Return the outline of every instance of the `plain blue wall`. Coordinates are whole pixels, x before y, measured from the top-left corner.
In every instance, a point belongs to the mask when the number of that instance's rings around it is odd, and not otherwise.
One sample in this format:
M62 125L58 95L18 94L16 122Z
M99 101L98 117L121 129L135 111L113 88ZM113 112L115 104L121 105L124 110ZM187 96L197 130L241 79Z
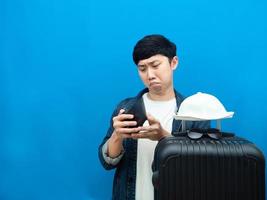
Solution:
M113 172L104 170L100 165L97 156L97 148L103 137L108 126L109 118L114 107L122 98L135 95L143 86L139 79L131 57L132 49L136 41L147 34L160 33L165 35L177 44L180 64L175 74L175 88L187 96L199 91L211 93L218 97L229 111L236 111L234 118L223 121L224 130L231 131L256 143L266 155L267 150L266 139L267 123L265 122L267 110L266 105L267 40L267 2L262 0L256 1L249 0L201 1L194 0L180 1L169 0L123 1L71 0L0 0L0 200L70 200L109 199L111 194Z

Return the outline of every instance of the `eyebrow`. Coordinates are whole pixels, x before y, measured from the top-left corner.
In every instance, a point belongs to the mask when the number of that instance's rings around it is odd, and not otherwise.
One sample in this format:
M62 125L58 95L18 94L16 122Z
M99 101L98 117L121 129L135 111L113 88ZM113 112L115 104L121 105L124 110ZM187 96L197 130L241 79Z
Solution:
M152 65L156 63L157 62L161 62L159 60L155 60L147 63L148 65ZM146 64L138 64L138 67L142 67L146 66Z

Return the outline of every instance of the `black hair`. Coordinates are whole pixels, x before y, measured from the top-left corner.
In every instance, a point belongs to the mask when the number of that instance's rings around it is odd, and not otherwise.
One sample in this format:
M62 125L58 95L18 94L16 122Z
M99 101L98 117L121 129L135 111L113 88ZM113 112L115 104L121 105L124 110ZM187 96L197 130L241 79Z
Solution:
M152 56L159 54L163 55L167 57L168 57L170 61L175 55L176 57L176 45L172 42L162 35L156 34L152 34L154 35L148 35L139 40L136 44L133 51L133 59L135 64L137 65L140 60L146 59Z

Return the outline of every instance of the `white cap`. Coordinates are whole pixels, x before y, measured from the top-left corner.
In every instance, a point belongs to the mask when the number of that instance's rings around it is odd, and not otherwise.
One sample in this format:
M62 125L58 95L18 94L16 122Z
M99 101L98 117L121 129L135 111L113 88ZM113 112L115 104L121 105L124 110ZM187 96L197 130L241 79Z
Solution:
M199 92L187 98L182 102L178 111L174 118L178 120L192 121L211 120L216 120L228 118L232 118L234 112L227 112L226 110L220 101L214 96L209 94Z

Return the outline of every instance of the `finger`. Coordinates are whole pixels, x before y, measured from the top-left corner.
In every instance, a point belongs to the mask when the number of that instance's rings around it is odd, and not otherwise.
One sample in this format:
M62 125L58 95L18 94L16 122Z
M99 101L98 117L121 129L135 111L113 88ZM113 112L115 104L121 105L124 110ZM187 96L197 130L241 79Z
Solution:
M133 133L132 132L131 137L134 139L147 138L147 136L145 134L141 133Z
M131 134L120 134L122 138L132 138Z
M151 139L153 136L154 138L156 134L157 136L157 132L155 131L140 131L137 133L133 133L131 134L133 138L144 138Z
M120 114L114 117L113 118L113 124L118 121L130 120L133 119L134 116L130 114Z
M137 124L137 122L135 121L117 121L114 123L114 127L121 128L126 127L130 127L138 125Z
M155 127L153 126L142 126L140 131L144 132L148 132L156 130L155 129Z
M119 115L123 113L124 112L126 111L124 109L120 109L119 114Z
M121 114L115 117L117 121L118 120L121 121L133 119L134 117L134 115L130 114Z
M136 127L138 128L118 128L116 131L121 134L128 134L135 133L139 132L141 127Z
M147 114L147 119L149 123L149 124L158 123L160 122L150 114L148 112Z

